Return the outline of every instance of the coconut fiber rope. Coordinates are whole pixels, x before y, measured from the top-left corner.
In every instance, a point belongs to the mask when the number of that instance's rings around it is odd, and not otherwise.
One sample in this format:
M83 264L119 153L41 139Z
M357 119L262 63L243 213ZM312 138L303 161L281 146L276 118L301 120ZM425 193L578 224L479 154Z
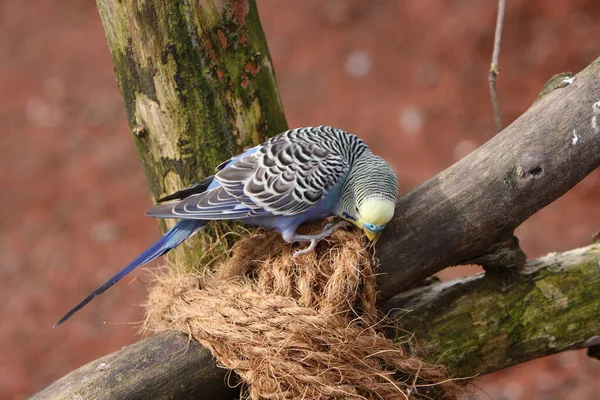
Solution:
M353 232L341 230L318 245L316 251L293 259L293 249L275 233L255 233L243 238L236 243L229 258L211 273L193 275L171 272L157 278L150 292L147 307L146 329L158 331L173 330L185 333L210 350L220 365L236 372L245 384L244 397L254 399L455 399L460 391L459 386L447 376L445 367L429 364L406 351L402 344L385 338L375 304L376 292L373 259L360 236Z

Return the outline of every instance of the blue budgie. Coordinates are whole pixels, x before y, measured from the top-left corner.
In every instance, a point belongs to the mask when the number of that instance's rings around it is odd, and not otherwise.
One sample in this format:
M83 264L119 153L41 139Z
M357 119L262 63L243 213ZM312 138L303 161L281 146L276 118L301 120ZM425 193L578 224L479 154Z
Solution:
M397 182L395 174L387 162L372 153L366 144L356 136L334 127L322 126L288 130L219 165L214 176L206 178L196 185L162 198L158 202L175 201L159 205L147 211L148 216L162 218L176 218L181 220L160 239L65 315L55 326L64 322L96 296L105 291L137 267L164 255L201 229L212 220L232 220L277 230L287 243L308 242L309 246L296 252L293 256L300 256L313 250L318 241L330 235L337 229L349 223L363 230L369 240L373 240L393 217L397 195ZM322 231L314 235L297 235L296 230L303 222L337 215L343 221L326 225Z

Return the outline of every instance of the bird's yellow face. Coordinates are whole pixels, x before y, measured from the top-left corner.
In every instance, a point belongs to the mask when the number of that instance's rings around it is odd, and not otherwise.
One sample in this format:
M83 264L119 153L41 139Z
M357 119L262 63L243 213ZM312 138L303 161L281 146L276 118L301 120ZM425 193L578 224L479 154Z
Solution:
M358 216L357 221L353 223L363 230L369 240L374 240L392 218L395 210L395 203L389 199L379 198L370 198L364 200L360 207L358 209Z

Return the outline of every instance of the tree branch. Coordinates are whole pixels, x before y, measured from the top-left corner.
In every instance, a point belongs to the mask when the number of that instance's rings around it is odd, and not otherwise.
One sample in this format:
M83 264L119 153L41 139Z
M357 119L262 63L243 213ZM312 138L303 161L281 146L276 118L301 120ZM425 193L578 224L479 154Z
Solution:
M530 216L562 195L600 165L600 121L597 103L600 99L600 58L574 77L573 83L560 85L540 98L520 117L503 131L469 155L434 177L402 196L397 204L395 217L383 233L377 245L382 274L378 280L381 298L388 299L448 266L458 265L499 250L497 245L512 237L514 229Z
M493 53L488 78L490 89L490 97L493 109L496 133L499 133L502 129L502 123L501 112L496 89L496 79L500 72L499 63L499 59L501 44L502 32L505 9L505 0L498 0L498 9L494 41Z
M480 274L412 290L401 294L386 302L383 308L388 311L391 318L397 320L401 328L392 334L398 338L412 332L421 352L431 361L437 361L449 368L452 376L466 377L491 372L540 357L568 350L590 347L600 342L600 243L559 254L553 254L528 262L520 274L509 277L493 274Z
M530 261L520 274L511 276L492 274L481 274L415 289L399 295L384 304L383 308L401 327L389 334L402 340L410 331L415 339L409 343L420 347L412 349L432 362L438 362L448 367L452 376L467 377L494 371L528 360L568 350L589 347L600 344L600 243L591 246ZM70 399L75 395L97 399L141 399L151 395L155 398L191 398L198 395L217 400L233 399L237 393L226 387L226 371L216 367L210 353L195 342L190 342L181 334L159 334L95 361L67 375L32 397L31 400L54 399ZM232 376L228 381L234 385L237 379Z
M186 336L176 333L168 334L164 333L150 337L92 362L70 373L31 397L31 399L42 400L76 399L113 400L122 399L133 400L153 398L175 398L232 399L240 391L231 388L227 383L227 370L217 367L211 353L196 342L189 340Z

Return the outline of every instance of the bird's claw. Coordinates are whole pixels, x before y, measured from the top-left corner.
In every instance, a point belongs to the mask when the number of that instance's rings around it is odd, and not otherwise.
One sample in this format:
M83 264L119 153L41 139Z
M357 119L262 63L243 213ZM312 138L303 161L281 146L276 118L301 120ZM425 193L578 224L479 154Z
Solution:
M340 221L338 222L331 222L325 225L322 231L318 234L309 239L307 238L311 242L307 248L300 250L298 250L293 254L292 259L309 253L314 250L318 242L334 233L335 231L348 225L349 223L346 221Z
M292 258L296 258L302 255L303 255L307 254L314 250L318 241L318 239L312 239L310 242L309 246L304 249L300 250L298 250L293 254Z
M338 223L340 223L344 221L336 222L332 221L332 222L327 223L323 228L321 233L326 232L328 232L332 227Z

